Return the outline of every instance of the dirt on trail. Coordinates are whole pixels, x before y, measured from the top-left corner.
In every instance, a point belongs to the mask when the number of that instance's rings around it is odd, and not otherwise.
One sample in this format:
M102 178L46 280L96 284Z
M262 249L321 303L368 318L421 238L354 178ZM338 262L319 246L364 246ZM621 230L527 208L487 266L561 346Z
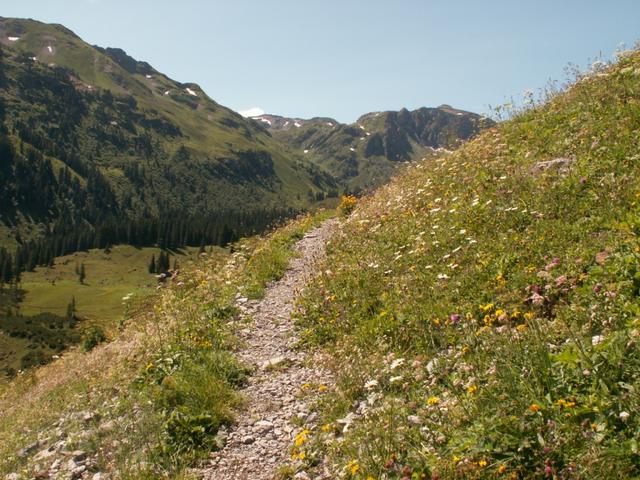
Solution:
M264 298L254 301L238 300L238 306L242 312L237 334L243 344L238 357L257 368L242 393L246 401L246 409L238 415L237 423L221 434L226 436L225 448L211 454L210 466L198 473L206 480L273 480L280 467L290 461L290 455L295 436L304 428L316 427L316 414L311 411L311 404L325 387L333 383L332 377L317 354L296 349L297 333L291 316L296 298L312 277L325 253L325 245L337 228L338 221L332 218L306 234L296 245L297 256L292 260L283 278L268 285ZM299 479L310 479L304 471L295 476Z

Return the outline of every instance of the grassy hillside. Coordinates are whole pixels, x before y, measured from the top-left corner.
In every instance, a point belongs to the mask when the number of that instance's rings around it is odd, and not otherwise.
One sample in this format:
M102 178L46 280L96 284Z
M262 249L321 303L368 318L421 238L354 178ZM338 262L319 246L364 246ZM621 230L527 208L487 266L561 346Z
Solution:
M235 391L244 382L249 371L232 356L237 341L231 333L238 328L235 301L238 296L260 297L268 281L281 277L293 253L292 246L307 231L327 216L324 212L313 216L301 217L265 237L255 237L238 242L232 255L209 254L192 263L184 262L181 276L148 297L134 296L127 301L125 321L116 339L87 353L75 349L65 353L59 360L0 385L0 475L14 473L20 478L30 478L43 471L57 472L59 476L72 474L67 466L70 451L85 451L87 472L98 472L121 479L188 478L188 467L204 457L223 440L216 435L220 426L230 424L241 400ZM50 466L61 458L56 467Z
M138 248L119 244L107 252L97 249L56 258L53 267L37 267L33 272L24 272L18 291L18 302L11 298L12 287L6 285L0 295L3 301L0 310L0 372L7 371L15 372L25 367L50 361L52 355L60 354L66 348L78 344L92 327L98 327L112 338L117 337L117 329L127 314L127 299L135 297L138 301L153 293L158 284L156 277L147 270L152 256L159 257L161 251L156 248ZM172 266L189 266L197 259L199 247L187 247L175 252L170 256ZM76 321L67 322L68 309L71 302L75 304ZM208 255L224 255L225 250L218 247L207 247ZM80 283L78 271L81 265L85 266L86 278Z
M449 155L411 167L370 198L364 198L345 224L342 236L330 245L328 264L300 304L300 321L308 344L320 344L331 350L340 379L334 394L324 406L325 426L311 433L302 448L309 468L326 453L336 477L357 479L486 478L637 478L640 474L640 395L640 200L640 52L627 52L615 66L597 68L536 108L528 108Z
M368 190L384 184L403 162L434 156L438 149L456 148L462 141L470 139L482 129L494 125L492 121L474 113L458 110L444 104L437 108L421 108L411 112L405 109L398 111L375 112L361 116L354 124L346 125L329 118L316 118L309 120L289 119L272 115L262 115L255 118L261 126L268 129L275 137L299 152L303 153L305 158L329 171L350 191Z
M316 194L335 187L334 179L305 160L301 154L288 151L267 133L236 113L214 102L196 84L175 82L145 63L136 61L120 49L92 47L63 26L45 24L31 20L0 18L0 39L2 71L0 75L0 141L1 166L0 220L4 226L20 230L23 238L32 233L26 228L34 223L44 224L62 218L80 223L85 220L93 224L106 217L137 218L176 214L182 217L213 215L223 211L245 211L270 209L305 208L315 200ZM34 188L43 193L37 198L28 195Z

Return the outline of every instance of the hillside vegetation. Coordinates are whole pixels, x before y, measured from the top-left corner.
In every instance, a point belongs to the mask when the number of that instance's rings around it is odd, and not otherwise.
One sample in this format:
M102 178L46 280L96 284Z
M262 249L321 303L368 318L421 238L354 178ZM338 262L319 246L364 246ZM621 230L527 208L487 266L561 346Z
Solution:
M224 225L242 236L264 228L265 219L277 218L307 207L336 186L332 177L287 149L250 121L211 100L196 84L176 82L119 49L92 47L63 26L46 24L31 20L0 18L0 221L3 225L0 240L11 247L10 240L27 240L45 235L74 236L68 243L81 244L95 231L99 238L88 245L95 248L107 235L110 243L137 243L130 233L145 219L154 241L173 227L194 238L196 246L204 238L213 243ZM218 232L203 231L202 218L210 225L219 225Z
M356 122L346 125L329 118L315 118L308 120L286 118L273 115L262 115L254 118L260 125L271 132L273 136L296 151L303 153L305 158L328 171L350 192L369 190L384 184L403 162L420 158L434 156L438 150L455 148L462 142L478 134L482 129L492 126L494 122L477 114L456 109L446 105L435 108L422 108L412 111L407 110L374 112L362 115Z
M261 298L267 283L282 276L292 256L294 243L328 215L322 212L314 216L301 217L265 237L254 237L235 244L232 254L209 253L194 261L184 261L180 275L153 295L131 295L125 299L126 315L115 340L85 353L78 349L65 352L59 360L0 384L0 473L17 478L32 478L37 475L58 478L90 478L97 473L113 478L186 478L188 469L224 443L224 437L217 435L219 428L231 423L242 400L236 391L244 384L251 368L238 362L233 353L238 343L232 332L244 326L238 320L237 298Z
M124 298L136 297L141 298L152 293L159 283L155 275L149 272L150 259L158 259L163 252L157 248L137 248L120 244L111 248L107 251L94 249L56 258L53 265L39 268L24 273L19 287L7 286L0 288L0 376L6 372L12 374L29 366L47 363L53 355L58 355L67 347L77 344L96 327L113 339L118 326L126 312ZM181 265L188 265L197 258L200 248L187 247L170 253L170 263L179 269ZM210 254L222 255L224 251L220 247L207 247ZM79 282L79 272L81 268L85 268L85 278Z
M332 352L340 381L324 408L324 426L306 434L291 450L309 469L327 453L336 477L356 479L521 478L635 478L640 476L640 348L640 51L625 52L615 66L596 65L562 93L550 93L544 104L524 109L446 157L413 165L371 197L363 199L345 224L342 235L330 244L327 264L300 303L299 322L308 345L323 345Z

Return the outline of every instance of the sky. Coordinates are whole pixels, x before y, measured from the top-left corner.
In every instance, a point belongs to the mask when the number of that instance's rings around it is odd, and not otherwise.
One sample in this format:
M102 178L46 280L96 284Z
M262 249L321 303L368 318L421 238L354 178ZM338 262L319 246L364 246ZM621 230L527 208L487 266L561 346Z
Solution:
M621 44L632 48L640 38L640 0L262 0L17 0L0 2L0 16L31 18L49 23L62 23L91 44L121 48L138 60L147 61L158 70L179 81L198 83L212 99L237 111L265 112L294 117L324 116L351 123L366 112L448 104L458 108L487 114L495 106L520 97L525 90L537 92L551 80L565 80L565 68L570 62L584 67L599 57L610 59Z

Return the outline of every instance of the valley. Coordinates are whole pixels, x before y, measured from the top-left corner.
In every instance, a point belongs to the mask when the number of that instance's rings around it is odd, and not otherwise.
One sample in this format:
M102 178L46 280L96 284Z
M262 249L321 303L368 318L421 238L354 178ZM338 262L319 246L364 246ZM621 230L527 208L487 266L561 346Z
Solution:
M344 125L330 119L292 120L261 117L248 120L211 99L196 83L179 83L120 49L91 46L64 26L0 16L0 286L10 292L3 304L7 327L2 329L4 350L0 368L13 375L22 367L46 362L66 346L79 343L89 325L109 331L123 314L122 296L143 294L155 281L146 271L151 251L179 252L180 260L192 257L194 244L224 247L240 238L263 232L298 213L337 205L341 194L363 192L385 183L404 162L435 155L441 148L453 147L492 124L490 120L448 107L364 115L355 125ZM29 343L30 325L42 332L51 314L51 330L64 321L73 298L77 312L61 341ZM77 281L80 267L86 268L86 281Z

